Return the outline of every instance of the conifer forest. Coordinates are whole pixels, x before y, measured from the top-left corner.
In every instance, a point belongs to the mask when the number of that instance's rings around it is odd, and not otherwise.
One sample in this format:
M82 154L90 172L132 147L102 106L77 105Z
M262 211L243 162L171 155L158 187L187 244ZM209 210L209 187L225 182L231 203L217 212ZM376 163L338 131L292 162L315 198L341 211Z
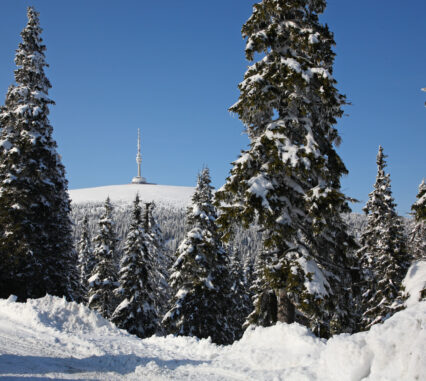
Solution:
M65 169L54 138L48 113L55 103L48 94L52 86L45 72L47 65L39 15L34 7L28 7L27 18L15 56L14 83L2 90L6 95L0 115L0 299L15 295L20 303L50 295L85 305L116 326L141 339L169 335L209 339L215 344L228 345L240 339L250 326L270 327L282 323L298 323L320 338L328 339L337 334L367 331L405 309L408 295L402 283L412 263L426 260L426 186L423 173L418 173L419 187L412 190L411 217L398 216L393 194L386 147L377 147L376 157L377 173L361 215L351 212L350 203L354 201L342 188L340 179L349 172L339 153L339 120L347 103L345 95L339 92L333 72L335 58L333 28L320 22L319 16L326 8L326 0L258 0L241 30L248 67L238 87L239 96L228 110L237 116L249 141L248 147L239 153L223 186L215 190L211 184L211 173L207 166L193 176L195 186L191 201L186 208L153 202L136 195L131 205L112 201L71 203ZM424 288L420 298L426 299Z

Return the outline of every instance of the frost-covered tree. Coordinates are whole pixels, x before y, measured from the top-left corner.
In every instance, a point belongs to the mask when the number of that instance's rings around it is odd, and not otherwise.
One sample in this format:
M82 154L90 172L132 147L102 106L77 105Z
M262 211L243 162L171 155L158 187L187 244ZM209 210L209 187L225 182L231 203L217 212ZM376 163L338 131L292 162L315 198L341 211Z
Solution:
M196 189L192 199L192 203L187 212L187 222L189 230L186 234L176 253L177 258L173 266L170 281L173 295L170 303L171 307L162 320L167 333L204 338L211 337L212 341L219 344L224 344L232 342L233 334L228 317L228 309L232 308L231 301L229 274L226 254L220 242L216 224L216 210L212 203L212 189L209 171L206 167L199 175Z
M348 252L356 243L347 233L340 214L349 211L347 199L340 189L340 177L348 172L334 147L341 140L334 126L337 118L341 116L345 98L338 91L332 75L334 57L332 32L319 22L318 15L325 10L325 0L264 0L254 5L253 14L243 26L242 34L246 41L246 56L249 61L259 60L249 67L239 87L240 95L238 102L229 109L243 121L251 146L235 161L227 182L216 194L222 212L218 221L225 233L224 238L230 239L233 224L243 224L247 227L256 222L263 231L263 289L258 291L255 301L255 312L251 316L251 323L262 324L263 308L273 311L272 323L278 321L292 322L297 318L319 335L327 336L335 332L351 330L350 303L350 281L349 268L352 262Z
M243 326L252 308L252 304L251 302L249 288L245 280L245 276L243 266L240 259L236 253L234 253L231 258L230 265L231 292L232 302L232 307L229 314L229 323L233 331L235 341L236 340L240 339L244 331Z
M115 310L112 316L112 321L120 328L125 329L129 332L143 338L150 336L156 332L158 328L158 318L156 309L154 303L152 283L149 277L152 273L153 259L150 255L147 244L148 238L142 226L142 212L140 204L139 196L137 195L134 202L131 224L125 241L123 257L121 263L119 274L119 287L114 291L121 302Z
M168 251L165 246L161 230L155 219L153 212L155 206L154 202L145 203L145 207L142 220L142 226L146 235L146 244L152 261L150 273L149 277L152 283L155 303L158 312L161 316L167 310L169 297L169 289L168 280L169 276L168 271L172 264Z
M361 248L358 253L363 273L361 291L362 291L361 306L362 317L360 325L361 329L368 329L372 325L383 321L403 307L400 299L402 282L409 264L409 260L406 248L406 239L404 235L404 228L400 219L395 210L396 205L392 196L390 176L385 173L386 162L382 147L380 145L377 157L377 164L378 170L374 189L370 194L364 210L367 216L367 225L361 237Z
M78 255L78 266L80 278L80 283L83 295L87 295L88 285L88 280L96 263L95 257L93 253L92 243L89 228L87 215L85 215L81 223L81 233L80 238L77 245Z
M417 198L416 202L412 205L411 209L414 217L413 227L410 233L409 244L411 253L415 259L420 260L426 260L426 186L424 178L419 187L418 193L416 197Z
M74 291L78 288L77 255L73 248L72 229L70 218L70 202L67 191L68 186L63 165L56 149L57 145L52 136L53 129L48 118L50 105L54 104L47 94L51 85L43 69L48 66L45 59L45 46L42 42L39 15L32 6L27 11L28 23L21 33L22 40L15 56L15 62L18 68L14 71L16 84L9 87L6 97L5 105L1 108L0 119L1 132L0 141L0 277L0 297L6 297L13 293L21 299L41 297L47 293L74 299Z
M98 311L104 318L110 318L115 308L116 302L113 291L118 287L117 276L117 271L115 262L117 241L114 229L114 223L112 219L112 214L113 208L108 196L104 206L105 210L99 221L99 229L98 234L94 239L95 248L93 252L96 263L93 269L90 277L88 281L88 298L89 296L88 305L91 309Z

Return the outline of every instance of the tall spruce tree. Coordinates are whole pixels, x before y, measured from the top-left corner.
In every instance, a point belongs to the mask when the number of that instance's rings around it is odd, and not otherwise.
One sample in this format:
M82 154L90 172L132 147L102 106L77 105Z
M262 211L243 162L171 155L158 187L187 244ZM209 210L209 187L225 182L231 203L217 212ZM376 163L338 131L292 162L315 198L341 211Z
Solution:
M362 247L358 252L359 257L362 268L363 277L361 305L362 314L360 328L367 329L372 325L383 321L397 311L402 308L401 293L402 281L408 268L409 260L406 248L406 239L404 235L404 228L400 218L395 211L396 205L392 196L390 176L385 173L386 161L381 145L377 155L377 164L378 170L374 189L370 194L364 210L367 216L367 225L361 236Z
M232 302L232 308L229 314L229 323L233 332L234 339L238 340L242 337L244 330L243 326L252 308L249 287L245 280L245 276L243 266L238 255L235 253L231 256L230 265L231 292Z
M121 303L117 307L112 316L112 321L120 328L125 329L129 332L143 338L150 336L156 332L158 328L158 318L156 309L154 303L152 281L148 278L152 273L152 266L155 265L148 249L148 238L142 226L142 212L140 204L139 196L137 195L134 202L131 224L127 234L124 249L124 253L121 263L119 274L119 286L115 291Z
M211 337L212 341L219 344L226 344L232 342L234 338L232 330L228 317L228 309L232 308L231 302L230 279L226 254L220 242L216 224L216 210L212 203L212 189L209 171L206 167L199 175L196 189L192 199L192 203L187 212L187 222L189 230L186 234L176 253L177 258L172 268L170 279L173 295L171 301L171 307L162 320L167 333L204 338Z
M146 235L146 243L148 251L149 251L152 263L149 277L151 280L153 291L155 305L159 314L161 315L165 313L168 306L169 294L169 289L168 280L169 276L168 269L172 266L171 258L165 246L161 230L156 221L153 212L155 205L154 201L153 202L145 203L145 207L142 220L142 226Z
M117 277L117 270L115 261L117 246L117 240L114 229L114 224L112 217L113 207L108 196L104 204L105 210L99 221L99 230L98 234L94 239L95 246L93 252L96 262L88 282L88 298L88 306L97 311L104 317L109 319L114 311L116 302L114 295L114 290L118 287Z
M233 224L243 223L247 227L255 221L262 227L264 251L262 290L258 290L251 322L263 325L264 308L274 311L271 323L278 321L293 322L297 317L317 334L323 336L352 329L350 309L350 266L352 261L349 252L356 244L348 234L340 213L349 211L347 199L340 189L340 177L348 172L334 147L340 140L337 130L333 126L341 115L345 98L338 93L332 76L334 56L332 49L334 42L332 32L317 19L326 6L325 0L264 0L254 5L253 14L243 26L242 34L246 41L246 58L252 62L259 55L264 56L249 67L239 87L240 95L238 102L230 108L243 122L250 141L250 148L242 153L234 164L226 183L216 194L222 212L218 221L224 231L224 239L230 239Z
M9 87L0 115L1 136L0 143L0 297L6 297L13 293L21 300L40 297L48 293L73 299L78 284L77 263L77 255L73 248L71 223L69 215L70 207L64 168L56 150L57 146L52 136L53 129L48 118L50 105L54 104L47 94L51 85L43 69L48 66L45 59L45 46L42 42L39 15L32 6L27 9L28 23L21 33L22 39L15 56L15 62L18 68L14 71L16 84Z
M88 288L88 280L96 263L95 257L93 253L92 243L89 228L88 221L88 217L89 216L85 215L82 221L81 226L81 232L80 239L77 244L78 256L78 266L80 278L80 284L82 293L86 299Z
M413 204L411 208L413 215L414 219L413 223L413 227L410 233L409 242L410 249L411 253L415 259L420 260L426 260L426 186L424 178L419 187L417 197L417 201Z

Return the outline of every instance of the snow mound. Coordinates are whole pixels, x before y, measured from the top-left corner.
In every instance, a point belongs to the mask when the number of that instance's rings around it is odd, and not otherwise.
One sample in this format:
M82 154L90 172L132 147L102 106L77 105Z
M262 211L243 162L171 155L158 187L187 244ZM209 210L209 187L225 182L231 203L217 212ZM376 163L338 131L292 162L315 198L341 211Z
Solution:
M419 261L413 263L409 269L406 277L403 282L408 298L406 302L407 307L413 306L419 302L420 296L421 291L426 289L426 261Z
M351 335L338 335L328 340L318 339L304 327L297 324L280 324L266 328L259 327L248 329L241 340L230 346L216 346L209 341L185 337L153 337L141 340L122 331L83 305L67 302L63 299L50 296L17 304L12 297L7 300L0 300L0 378L13 379L28 377L33 378L122 380L307 380L334 381L381 380L426 380L425 344L426 340L426 302L419 302L419 293L424 285L426 270L426 262L416 262L410 269L404 283L411 296L406 309L396 314L384 323L372 327L370 331Z
M133 202L137 193L144 202L148 202L153 201L162 204L170 204L177 207L184 207L188 205L190 201L195 188L191 187L175 186L148 184L127 184L123 185L116 185L69 190L69 194L72 202L76 204L87 203L103 203L108 196L113 203L129 203Z
M112 323L104 319L97 313L80 304L73 302L68 302L63 298L61 299L47 294L44 298L36 299L30 299L25 305L21 303L15 303L13 298L8 298L9 308L4 310L9 317L16 316L21 322L30 324L35 328L43 326L47 329L65 333L88 333L99 330L115 327Z

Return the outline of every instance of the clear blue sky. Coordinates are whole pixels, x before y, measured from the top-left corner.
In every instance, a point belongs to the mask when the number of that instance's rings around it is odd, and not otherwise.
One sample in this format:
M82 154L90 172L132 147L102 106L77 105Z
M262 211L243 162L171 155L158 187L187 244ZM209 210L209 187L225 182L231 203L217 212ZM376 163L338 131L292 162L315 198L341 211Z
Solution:
M57 104L51 108L51 121L67 173L70 189L128 183L136 173L135 157L137 128L142 132L143 176L153 183L191 186L195 184L196 174L205 164L210 167L214 185L220 188L229 172L231 163L247 143L240 121L226 110L238 99L237 85L241 80L248 64L244 57L244 43L240 34L241 25L251 15L253 0L218 0L214 1L76 0L69 2L54 0L2 0L0 18L0 103L3 103L8 86L13 82L14 53L20 40L19 34L26 23L26 7L33 4L39 12L44 40L47 46L48 76L53 86L50 94ZM338 150L350 172L343 180L343 191L362 202L353 206L354 211L361 211L375 180L376 170L375 158L379 144L383 145L388 161L394 195L400 213L406 215L415 199L418 184L426 174L425 144L426 140L426 94L419 89L426 86L426 0L374 0L330 0L322 19L335 34L337 54L334 73L341 90L352 104L337 125L344 141Z

